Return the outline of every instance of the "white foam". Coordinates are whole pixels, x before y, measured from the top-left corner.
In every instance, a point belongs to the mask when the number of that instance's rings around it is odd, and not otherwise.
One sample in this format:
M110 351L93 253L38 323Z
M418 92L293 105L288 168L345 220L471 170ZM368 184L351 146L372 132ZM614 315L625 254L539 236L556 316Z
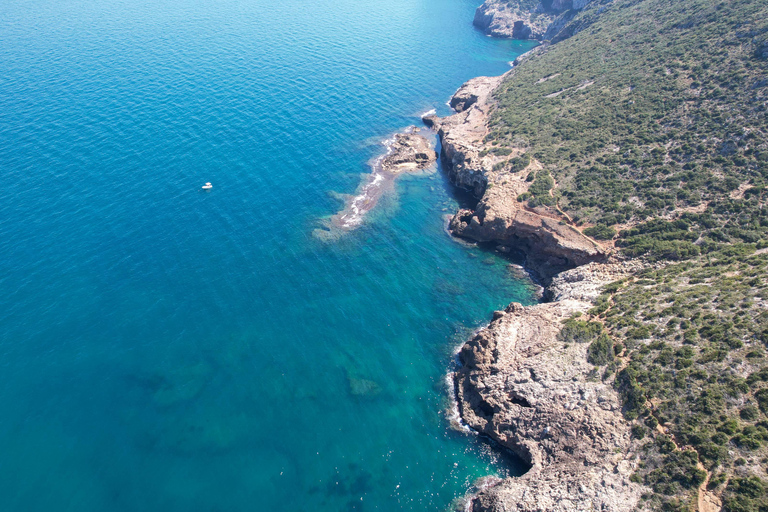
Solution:
M418 129L414 126L409 126L403 130L394 134L380 142L386 149L384 153L372 159L369 163L372 172L363 178L364 182L359 193L350 199L346 207L337 217L337 222L342 228L349 229L355 228L361 224L364 216L370 208L366 209L365 206L369 201L375 201L380 194L381 190L391 173L385 173L382 167L383 162L393 151L393 146L396 141L397 133L411 133Z
M455 430L469 434L477 434L477 432L472 429L465 423L460 415L458 401L455 395L453 372L450 372L445 375L445 381L446 391L450 398L450 407L446 412L447 418L451 427Z
M419 117L423 119L425 117L436 114L436 109L433 108L421 114L420 115Z

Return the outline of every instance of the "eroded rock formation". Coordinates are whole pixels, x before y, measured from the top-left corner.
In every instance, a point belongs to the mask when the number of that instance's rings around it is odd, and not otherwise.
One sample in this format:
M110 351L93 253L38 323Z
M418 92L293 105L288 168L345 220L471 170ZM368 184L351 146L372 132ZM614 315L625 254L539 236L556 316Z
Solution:
M563 321L575 313L586 313L600 287L634 270L637 264L592 265L565 272L554 280L550 293L559 297L559 301L526 307L513 302L503 311L497 311L492 322L462 347L459 356L462 366L453 376L461 416L470 427L488 436L529 462L532 467L525 475L498 481L471 497L467 509L474 511L579 511L583 510L628 511L634 509L644 488L628 480L638 461L632 452L629 426L622 417L618 394L614 389L597 378L588 378L592 367L587 361L587 344L565 344L557 338Z
M343 209L328 219L323 219L319 228L313 230L313 235L317 238L330 241L336 240L346 232L355 229L361 225L366 214L375 206L382 195L391 188L396 178L403 173L423 171L433 166L438 158L431 139L424 136L419 128L410 127L383 142L386 152L371 162L371 174L365 175L355 195L343 196L345 204Z
M438 130L441 139L443 163L453 183L472 192L480 201L474 210L459 210L448 225L453 234L481 242L491 242L520 250L534 257L528 258L528 265L546 278L562 270L607 258L608 251L570 225L555 210L526 208L525 203L517 201L518 196L526 192L530 184L526 179L530 172L541 168L535 160L525 168L514 172L504 166L499 167L510 155L500 157L487 150L484 139L488 132L487 123L494 101L492 93L505 77L478 77L467 82L453 96L450 103L458 112L446 118L427 117L424 122Z
M435 162L437 156L431 141L422 135L418 129L412 128L411 129L395 134L388 146L387 152L380 163L380 170L387 173L396 174L407 171L421 170L431 165Z
M496 37L520 39L553 40L568 22L581 10L594 0L542 0L538 2L530 0L486 0L475 12L473 24L487 34Z

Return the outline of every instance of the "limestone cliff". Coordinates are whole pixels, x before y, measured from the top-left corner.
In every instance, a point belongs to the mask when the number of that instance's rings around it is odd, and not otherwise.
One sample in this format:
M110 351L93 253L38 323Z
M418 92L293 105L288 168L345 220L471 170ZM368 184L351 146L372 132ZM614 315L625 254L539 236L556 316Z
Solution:
M594 261L601 261L607 259L608 251L570 225L555 209L530 209L516 199L530 187L526 177L541 166L533 160L522 169L515 171L504 165L508 156L501 157L488 151L484 143L489 115L494 105L493 92L504 77L481 77L470 80L455 93L450 103L458 112L446 118L428 117L425 122L437 130L441 139L443 164L455 185L472 191L480 200L475 210L460 210L452 219L449 227L453 234L481 242L492 242L507 247L512 247L534 257L528 258L528 266L546 278L562 270Z
M498 481L470 498L467 511L570 511L585 510L628 511L634 509L644 488L628 480L639 462L632 451L629 426L623 418L617 393L610 385L589 376L592 367L587 361L587 344L565 344L556 338L563 321L575 313L584 313L589 309L601 286L635 270L636 264L592 265L565 272L553 280L550 291L559 301L526 307L513 303L503 311L497 311L492 322L462 347L458 357L462 365L454 375L455 390L462 418L469 426L516 453L531 464L531 469L523 476Z
M575 17L577 13L586 7L592 0L486 0L475 12L473 24L487 34L496 37L520 39L550 40L554 39L567 23Z

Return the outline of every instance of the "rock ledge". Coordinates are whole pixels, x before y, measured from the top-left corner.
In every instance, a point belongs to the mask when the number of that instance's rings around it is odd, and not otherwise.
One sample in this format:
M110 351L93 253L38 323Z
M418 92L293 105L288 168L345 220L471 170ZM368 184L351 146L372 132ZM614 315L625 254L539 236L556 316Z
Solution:
M532 2L524 0L486 0L475 12L473 24L488 35L496 37L520 39L549 40L555 39L564 26L570 21L593 0L548 0L539 1L531 7Z
M461 416L467 425L516 453L532 466L524 476L498 480L469 498L466 509L474 512L489 511L524 511L528 512L594 510L625 511L634 510L644 487L629 480L638 462L632 450L629 427L622 415L618 395L614 389L600 380L587 378L592 367L587 361L587 344L565 344L557 339L563 321L575 313L585 313L592 305L590 300L601 286L637 269L637 263L602 265L593 263L585 267L565 272L556 278L555 291L562 300L525 307L513 302L503 311L497 311L492 322L461 348L459 358L462 365L454 374L455 390Z
M458 112L444 119L431 116L424 119L425 123L438 131L442 145L442 161L451 181L457 186L468 190L481 200L474 210L461 209L450 221L449 228L454 235L480 242L491 242L504 247L513 247L531 256L527 264L545 280L560 271L595 261L605 261L610 252L568 224L556 210L532 209L517 201L518 196L527 191L529 183L526 179L529 173L542 168L535 160L521 171L511 172L502 165L507 157L498 157L485 150L484 138L488 132L487 123L495 101L492 94L506 76L515 72L514 68L508 74L498 77L479 77L466 82L453 96L450 103ZM524 150L514 150L521 155Z

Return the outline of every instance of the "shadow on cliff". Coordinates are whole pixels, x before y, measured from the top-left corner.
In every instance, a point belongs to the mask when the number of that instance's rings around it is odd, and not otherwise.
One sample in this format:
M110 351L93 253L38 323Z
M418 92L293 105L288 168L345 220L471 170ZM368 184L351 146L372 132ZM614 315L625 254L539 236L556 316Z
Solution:
M530 280L534 286L544 287L547 283L547 276L543 275L526 265L528 254L521 248L500 245L496 242L482 242L459 236L450 232L446 223L445 230L454 241L478 248L489 255L495 255L507 261L510 265L511 277L522 280ZM444 166L444 160L442 150L442 145L438 136L435 149L439 156L437 160L438 171L444 186L458 206L456 211L464 209L475 211L480 201L473 191L456 186L449 178L449 169ZM539 300L543 299L539 294Z

